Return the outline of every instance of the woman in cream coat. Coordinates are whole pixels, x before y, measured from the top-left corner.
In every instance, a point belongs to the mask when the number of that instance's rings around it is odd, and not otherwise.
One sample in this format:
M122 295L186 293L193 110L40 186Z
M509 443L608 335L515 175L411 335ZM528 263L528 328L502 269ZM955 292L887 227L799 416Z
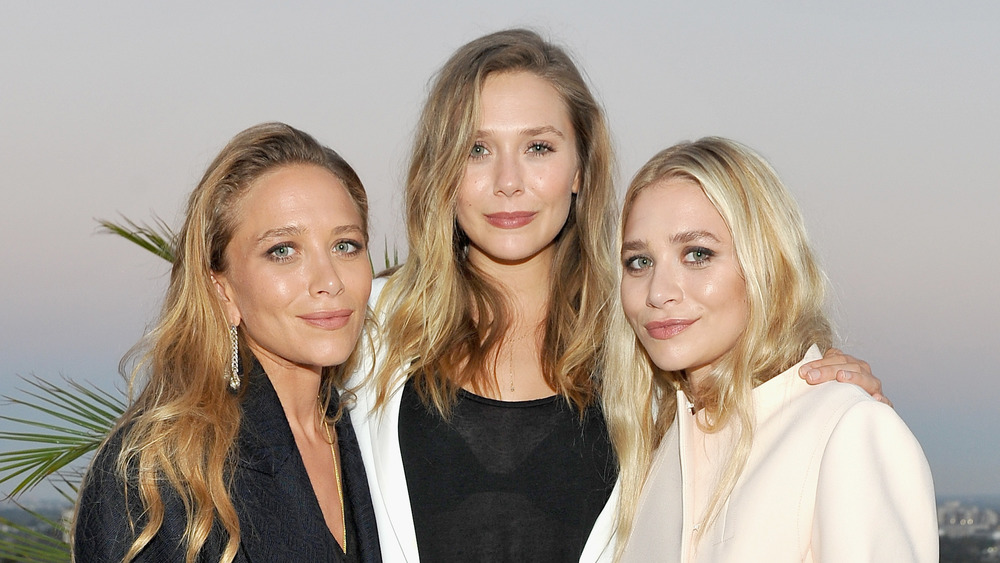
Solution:
M809 248L799 210L768 164L747 147L722 139L710 138L673 147L658 154L637 174L628 191L624 207L621 298L626 316L647 356L632 354L634 361L645 362L645 403L656 402L659 419L651 437L661 439L640 498L626 509L636 509L623 557L624 561L936 561L938 544L934 495L929 467L917 441L892 409L871 399L862 389L846 385L809 386L798 377L798 368L831 346L832 332L823 308L824 279Z

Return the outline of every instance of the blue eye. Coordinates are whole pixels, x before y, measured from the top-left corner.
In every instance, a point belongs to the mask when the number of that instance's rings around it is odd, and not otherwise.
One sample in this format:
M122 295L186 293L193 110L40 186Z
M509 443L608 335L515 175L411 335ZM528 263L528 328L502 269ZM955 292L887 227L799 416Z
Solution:
M694 247L686 250L683 258L683 262L694 265L703 265L709 261L715 254L715 252L709 249L702 247Z
M361 242L350 240L338 241L334 246L334 251L340 254L351 256L358 254L363 250L363 245Z
M481 143L476 143L470 151L470 158L481 158L489 154L489 152Z
M285 243L281 243L268 249L266 254L274 260L280 262L290 259L293 255L295 251L292 245Z
M644 255L637 255L635 256L629 257L624 260L624 265L625 269L631 272L638 272L652 267L653 263L649 257Z
M542 142L534 142L529 145L528 152L540 154L544 154L552 151L552 147L546 143Z

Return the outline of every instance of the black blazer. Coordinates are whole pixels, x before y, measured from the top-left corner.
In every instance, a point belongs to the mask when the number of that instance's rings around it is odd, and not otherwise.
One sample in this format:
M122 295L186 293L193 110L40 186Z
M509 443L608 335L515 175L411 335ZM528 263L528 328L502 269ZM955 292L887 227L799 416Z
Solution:
M256 361L243 380L242 420L237 440L237 459L232 482L231 496L239 518L241 539L235 562L293 561L297 562L342 561L342 556L325 522L283 410L270 381ZM77 562L120 562L145 521L134 481L126 496L122 480L115 474L114 465L122 444L120 430L101 448L86 478L79 500L74 540L74 557ZM340 449L345 500L349 505L357 541L347 546L352 561L381 562L375 518L360 450L346 410L336 425ZM160 487L165 507L164 521L157 534L135 560L155 562L184 561L184 552L181 541L186 520L184 507L175 491L168 487ZM224 548L227 536L222 525L216 522L198 560L217 562ZM130 529L126 510L138 524L135 530ZM332 403L330 412L335 412L337 405Z

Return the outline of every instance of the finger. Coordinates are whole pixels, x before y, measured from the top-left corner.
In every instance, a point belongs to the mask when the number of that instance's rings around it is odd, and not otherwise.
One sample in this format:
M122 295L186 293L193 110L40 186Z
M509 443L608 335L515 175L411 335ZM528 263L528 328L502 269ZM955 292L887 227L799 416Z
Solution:
M799 374L811 384L837 380L845 381L844 377L851 378L853 373L857 372L858 365L832 364L808 368L804 365Z
M873 396L882 394L881 381L869 373L865 373L860 371L840 370L837 374L837 380L843 382L848 382L857 385Z
M873 397L880 402L885 404L894 409L893 403L887 397L880 393L873 395Z
M813 370L818 370L826 375L829 370L841 370L864 374L873 377L871 366L866 362L847 355L837 357L825 357L822 359L807 363L800 367L799 373L801 377L806 378Z
M807 363L802 367L811 369L830 365L834 365L846 363L860 363L857 359L844 353L840 350L836 348L829 348L822 358Z

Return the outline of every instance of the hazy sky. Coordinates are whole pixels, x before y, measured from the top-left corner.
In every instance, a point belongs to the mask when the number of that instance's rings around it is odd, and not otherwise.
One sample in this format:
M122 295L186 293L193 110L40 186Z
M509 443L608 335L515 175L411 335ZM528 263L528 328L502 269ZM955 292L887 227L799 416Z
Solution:
M938 494L1000 493L1000 225L1000 2L892 2L876 8L862 1L815 3L650 2L617 8L573 2L449 2L397 6L375 2L44 2L0 0L0 235L8 244L0 282L0 394L14 394L19 375L65 376L110 388L121 383L116 363L155 318L165 285L167 265L124 241L96 233L96 218L150 219L155 213L176 227L184 198L231 135L259 121L282 120L307 131L345 156L360 173L373 201L373 253L378 261L384 244L405 251L399 192L417 114L431 76L453 50L474 37L505 27L525 25L570 48L607 110L618 152L622 191L630 175L656 151L681 140L721 134L744 142L766 154L798 198L835 290L834 310L845 349L868 360L930 459Z

